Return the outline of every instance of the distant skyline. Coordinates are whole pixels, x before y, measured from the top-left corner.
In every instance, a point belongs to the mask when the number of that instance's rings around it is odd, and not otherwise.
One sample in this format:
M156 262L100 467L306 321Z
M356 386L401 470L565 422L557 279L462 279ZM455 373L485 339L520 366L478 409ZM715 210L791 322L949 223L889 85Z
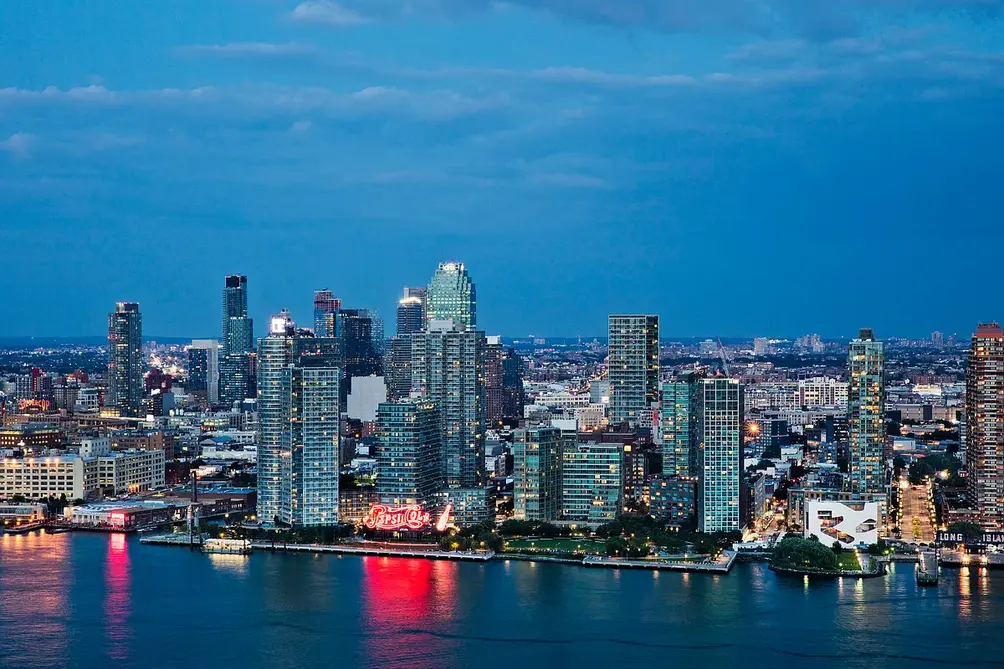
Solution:
M402 286L427 284L439 261L463 261L477 287L479 329L508 336L602 336L608 313L657 313L668 336L852 337L863 325L887 336L927 337L934 329L968 339L979 321L1004 320L1000 273L1004 203L1004 38L1000 2L992 0L847 0L841 3L717 0L341 0L174 0L170 2L0 2L0 221L8 336L102 336L116 301L140 301L144 333L183 337L219 336L222 278L235 272L249 276L249 308L261 335L268 316L286 307L302 326L312 325L312 291L329 287L348 308L377 308L390 331Z

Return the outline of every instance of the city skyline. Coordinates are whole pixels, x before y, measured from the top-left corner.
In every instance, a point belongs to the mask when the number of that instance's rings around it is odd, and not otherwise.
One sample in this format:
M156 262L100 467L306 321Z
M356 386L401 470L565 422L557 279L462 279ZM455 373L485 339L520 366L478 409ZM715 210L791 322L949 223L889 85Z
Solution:
M6 305L18 315L14 335L99 335L106 305L127 299L145 304L145 331L164 336L207 336L219 314L211 296L222 272L251 276L253 316L258 322L285 306L308 325L311 292L328 286L347 303L391 313L402 286L427 281L429 268L445 260L463 260L480 286L478 325L487 331L550 336L594 335L608 313L659 313L666 333L840 335L866 325L884 333L963 332L1004 312L1004 296L992 289L1000 239L1004 130L999 122L1004 42L997 13L978 0L825 4L770 1L764 13L747 13L749 2L723 12L717 3L689 3L676 14L651 0L620 0L617 13L596 2L478 2L240 1L108 4L2 3L0 22L9 29L0 56L8 65L0 80L0 231L11 277L24 278ZM874 292L891 298L864 303L845 284L849 275L868 275ZM770 299L786 308L764 309Z

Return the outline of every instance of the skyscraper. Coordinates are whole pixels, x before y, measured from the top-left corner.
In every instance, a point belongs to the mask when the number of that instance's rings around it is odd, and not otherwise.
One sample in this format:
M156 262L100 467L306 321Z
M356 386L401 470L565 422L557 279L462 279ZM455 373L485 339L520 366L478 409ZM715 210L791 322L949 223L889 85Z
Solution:
M425 287L410 288L406 286L403 297L399 301L397 313L396 336L408 335L421 330L426 326L425 308L427 291Z
M727 532L742 530L740 507L743 490L741 481L743 450L742 434L743 426L743 404L742 389L737 379L720 377L701 379L697 385L696 406L700 469L699 474L698 511L699 529L703 532Z
M514 518L521 520L540 521L553 521L558 519L561 511L561 493L562 473L561 469L562 443L561 429L555 427L530 427L513 430L514 494Z
M314 292L314 333L316 337L330 338L336 336L337 314L341 307L341 300L336 298L330 290L325 289Z
M848 352L848 384L849 473L847 479L847 490L856 493L885 493L886 483L883 455L886 433L884 414L885 390L884 379L884 351L882 342L876 341L872 329L861 329L859 337L851 341Z
M220 344L214 339L207 340L193 340L188 352L188 383L185 390L202 395L211 406L219 403L219 352Z
M641 415L652 409L654 403L658 401L659 366L659 317L655 315L610 315L608 323L608 376L610 383L610 422L614 425L625 423L635 426L646 422Z
M222 297L222 340L225 354L230 352L228 346L231 318L248 317L247 277L242 275L230 275L225 278L225 284ZM253 344L251 340L242 349L250 350Z
M987 528L998 529L1004 527L1004 332L997 323L980 324L972 340L966 377L966 445L967 485L970 504L979 513L981 521Z
M374 322L372 313L365 309L341 309L337 316L337 329L347 378L382 374L382 360L374 345Z
M488 336L486 340L485 367L486 403L486 418L488 426L497 427L504 414L504 370L503 366L504 350L500 336Z
M695 426L696 417L695 408L695 395L699 387L697 380L691 375L671 380L662 384L660 415L662 470L664 474L676 476L687 476L696 475L698 450L697 446L698 436Z
M442 426L442 465L446 486L472 488L479 484L483 471L486 422L485 371L485 336L483 332L468 329L451 321L431 321L427 331L412 334L412 360L413 388L439 407Z
M523 418L524 414L525 396L523 377L526 365L522 357L513 347L507 347L503 353L502 366L503 404L502 415L503 420L517 421Z
M340 402L339 395L341 370L323 356L300 355L296 364L287 367L282 378L284 396L288 393L290 436L289 450L290 474L283 482L283 493L280 497L289 499L289 514L283 521L294 526L313 527L333 525L339 521L340 429Z
M394 505L413 504L428 504L441 483L441 423L439 411L434 402L408 399L395 402L384 402L379 405L377 413L377 448L376 455L379 473L376 486L381 503Z
M290 401L288 386L284 383L287 372L294 360L295 325L286 310L270 319L268 335L258 341L258 401L259 423L258 476L258 515L260 523L277 524L286 522L290 515L290 502L284 482L291 476L291 463L288 456Z
M436 320L442 321L451 320L456 324L472 329L476 328L476 295L475 286L462 263L448 262L439 265L428 287L426 306L426 315L429 322Z
M258 457L258 516L262 523L298 526L323 526L338 523L338 499L340 406L339 391L342 373L334 357L318 351L310 331L298 330L286 310L270 319L268 336L259 340L258 369L259 452Z
M108 314L108 386L105 405L118 408L123 416L136 417L140 416L144 394L142 342L142 319L138 303L130 302L118 302L115 311Z
M254 350L253 320L248 315L247 277L240 275L226 276L223 292L223 316L222 347L219 359L219 384L218 401L222 404L229 405L254 395L254 383L255 372L252 367L252 354Z

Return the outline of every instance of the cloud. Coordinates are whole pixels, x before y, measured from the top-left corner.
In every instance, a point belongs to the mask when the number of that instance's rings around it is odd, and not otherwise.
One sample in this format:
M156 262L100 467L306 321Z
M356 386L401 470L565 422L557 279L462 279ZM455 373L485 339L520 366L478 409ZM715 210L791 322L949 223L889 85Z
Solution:
M315 23L338 27L351 27L363 25L371 22L371 19L352 9L343 6L330 0L308 0L297 5L289 15L293 20L308 23Z
M373 86L354 91L339 91L317 86L300 87L266 84L255 84L243 86L151 89L114 91L98 86L64 89L51 86L40 90L10 88L0 89L0 106L74 105L84 108L113 107L123 109L141 108L150 113L160 110L176 113L181 110L194 116L234 119L275 115L301 115L313 111L334 118L346 118L370 115L407 116L436 121L464 117L503 108L510 103L507 93L499 92L475 95L444 89L415 91L386 86Z
M224 58L283 58L308 56L319 52L314 46L292 43L276 43L251 42L247 43L201 44L178 47L178 52L185 54L209 55Z
M35 139L33 135L21 132L10 135L6 140L0 141L0 150L9 154L12 159L19 160L25 159L29 156L31 147Z
M289 134L305 134L310 130L313 124L308 120L298 120L293 122L288 131Z
M568 188L595 189L606 189L610 187L608 183L598 177L581 174L571 173L543 173L530 175L527 180L529 184L537 186Z
M706 31L769 36L792 34L814 40L827 40L859 34L874 20L889 21L918 14L963 13L978 21L995 20L1002 15L1002 0L841 0L837 2L806 0L508 0L504 3L487 0L345 0L341 6L332 2L304 2L297 8L308 6L307 15L331 16L330 24L346 25L346 16L365 21L361 12L375 20L390 20L421 16L439 16L463 18L475 13L515 8L545 13L590 23L610 25L633 30L676 33Z

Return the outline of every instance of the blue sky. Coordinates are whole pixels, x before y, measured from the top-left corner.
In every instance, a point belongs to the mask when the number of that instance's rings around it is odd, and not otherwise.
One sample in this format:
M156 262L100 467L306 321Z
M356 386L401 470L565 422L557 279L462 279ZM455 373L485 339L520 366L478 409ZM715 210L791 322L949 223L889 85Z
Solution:
M103 332L106 313L116 300L139 300L149 335L202 336L217 333L223 275L247 273L253 314L260 321L283 306L308 323L312 290L331 287L349 306L378 308L390 321L402 286L426 283L439 260L463 260L478 286L480 325L504 335L602 335L608 312L659 312L665 335L793 336L809 332L841 337L869 324L881 335L923 336L936 329L968 336L980 319L1004 318L1000 268L1004 255L1004 27L1001 0L539 0L314 0L183 0L136 2L101 0L10 0L0 4L0 242L3 249L8 335L94 335Z

